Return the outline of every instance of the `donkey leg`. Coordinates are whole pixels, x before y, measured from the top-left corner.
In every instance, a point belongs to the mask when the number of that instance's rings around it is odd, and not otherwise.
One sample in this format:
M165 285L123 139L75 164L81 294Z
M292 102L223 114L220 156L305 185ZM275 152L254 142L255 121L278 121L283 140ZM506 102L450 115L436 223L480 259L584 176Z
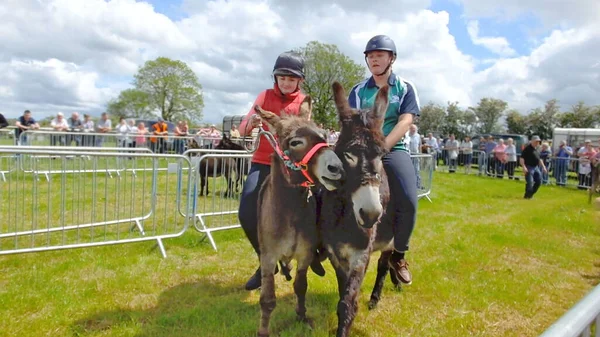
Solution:
M276 265L276 261L267 261L268 258L261 256L261 279L262 284L260 297L261 315L259 328L257 336L262 337L269 337L269 324L271 315L276 306L276 302L274 278L274 273Z
M312 328L314 327L311 319L306 316L306 294L308 285L307 284L307 266L298 269L294 283L294 291L297 297L297 303L296 307L297 319L298 321L306 323Z
M206 182L207 178L202 176L200 178L200 196L204 196L204 191L207 181Z
M359 267L352 271L346 283L343 296L338 304L338 327L336 335L338 337L345 337L349 336L352 325L358 309L358 297L360 292L360 288L365 275L365 271L364 267Z
M391 251L389 252L382 252L380 258L378 259L377 270L377 274L375 284L371 294L370 300L368 304L369 311L370 310L374 309L377 305L380 299L382 290L384 285L388 270L389 266L388 265L389 258L391 255Z

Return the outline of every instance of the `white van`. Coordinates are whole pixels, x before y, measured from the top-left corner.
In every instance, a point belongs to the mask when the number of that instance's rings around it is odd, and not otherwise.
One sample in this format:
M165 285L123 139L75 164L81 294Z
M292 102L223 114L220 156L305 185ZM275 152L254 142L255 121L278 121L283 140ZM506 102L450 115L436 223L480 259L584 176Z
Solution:
M592 146L596 147L600 146L600 129L574 128L555 128L553 132L553 148L559 146L560 141L565 140L569 146L574 149L582 145L586 139L591 140Z

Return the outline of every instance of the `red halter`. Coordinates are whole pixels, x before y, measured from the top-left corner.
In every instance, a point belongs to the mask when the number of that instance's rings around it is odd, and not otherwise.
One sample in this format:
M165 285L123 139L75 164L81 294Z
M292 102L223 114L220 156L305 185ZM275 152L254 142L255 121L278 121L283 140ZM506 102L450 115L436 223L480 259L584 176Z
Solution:
M276 143L275 151L279 157L283 160L286 167L292 170L297 171L301 171L306 179L300 186L308 188L315 185L313 180L308 172L308 164L309 162L318 150L329 145L326 143L319 143L312 147L300 162L294 162L290 159L288 155L281 150L278 143Z

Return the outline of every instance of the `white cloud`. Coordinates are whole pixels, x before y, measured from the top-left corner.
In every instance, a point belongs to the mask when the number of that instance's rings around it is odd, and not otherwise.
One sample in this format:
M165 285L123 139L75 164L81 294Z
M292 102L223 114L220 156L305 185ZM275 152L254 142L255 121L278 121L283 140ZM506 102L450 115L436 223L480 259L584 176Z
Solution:
M173 20L155 11L150 4L132 0L5 0L0 3L0 72L0 112L13 118L28 107L39 116L60 111L78 110L97 114L103 110L105 102L130 84L134 71L147 60L165 56L182 60L196 72L202 85L205 98L205 121L219 122L223 115L246 113L258 92L272 86L271 72L273 63L280 52L302 46L313 40L337 45L340 50L359 63L364 64L362 51L367 40L375 34L389 34L398 45L398 58L394 70L417 85L422 102L458 101L463 105L476 104L481 97L490 96L507 100L511 106L523 109L533 108L552 98L558 98L565 104L572 104L582 99L591 104L600 102L598 55L600 51L597 25L591 21L554 31L527 55L509 58L514 52L505 38L478 36L477 16L491 16L486 12L499 6L487 0L478 3L462 0L472 21L469 32L473 41L495 52L499 58L483 60L475 59L458 49L456 41L449 31L449 13L429 11L430 0L373 0L367 7L360 1L309 0L292 4L283 0L185 0L182 6L183 19ZM535 9L540 4L534 0L510 1L500 11L514 16ZM544 7L540 12L545 20L551 20L555 13ZM475 66L486 63L489 68L478 72ZM588 0L580 0L568 7L585 5Z
M467 30L473 44L482 46L488 49L494 53L503 56L511 56L516 54L515 50L511 48L509 43L506 38L502 37L483 37L479 36L479 23L475 20L471 20L467 26Z

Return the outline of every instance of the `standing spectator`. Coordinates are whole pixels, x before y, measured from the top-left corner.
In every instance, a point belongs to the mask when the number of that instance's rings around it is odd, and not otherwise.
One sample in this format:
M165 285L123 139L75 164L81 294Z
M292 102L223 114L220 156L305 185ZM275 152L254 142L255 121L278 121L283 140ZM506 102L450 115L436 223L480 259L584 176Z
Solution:
M78 112L73 112L71 116L67 121L69 128L70 132L78 134L67 135L67 144L69 147L74 140L76 146L82 146L82 138L80 134L83 130L83 123L79 117Z
M137 134L135 140L135 146L138 147L146 147L147 142L146 141L147 136L146 136L149 132L149 130L148 130L143 122L139 122L137 128Z
M84 114L83 130L84 134L90 133L94 133L95 129L95 124L90 115L88 114ZM94 146L95 142L95 136L93 135L84 135L83 138L83 142L84 146L90 147Z
M55 119L54 117L50 124L54 131L59 132L64 132L69 130L69 126L62 112L58 112ZM51 137L51 146L55 146L57 143L62 146L66 145L65 144L65 135L60 135L52 134Z
M116 128L116 132L118 133L118 137L117 139L118 143L118 147L127 147L127 136L131 131L131 129L124 117L120 117L119 122L119 123Z
M551 151L550 150L549 145L547 142L543 142L541 146L540 153L540 159L543 161L546 168L548 172L543 173L542 176L542 183L546 185L549 184L549 177L548 173L551 169L550 164Z
M222 137L222 135L220 131L215 128L217 127L213 124L214 125L211 125L208 133L208 137L212 139L212 147L210 148L213 148L217 146L219 142Z
M494 149L491 151L493 152L496 163L496 177L500 179L504 178L503 177L506 161L506 146L504 143L504 139L499 139L498 143Z
M39 125L31 115L31 113L29 110L25 110L23 115L19 117L15 124L17 128L15 130L15 134L17 145L28 145L28 141L26 135L22 137L22 143L20 137L23 132L30 129L35 130L40 128Z
M150 140L151 140L152 151L155 153L165 153L166 149L165 148L165 140L168 135L168 126L162 117L158 117L158 121L152 125L152 131L153 135Z
M437 140L433 135L432 133L428 133L428 137L427 137L425 142L425 146L427 150L427 153L432 155L432 157L434 165L434 169L437 169L437 154L439 147Z
M569 146L567 144L565 140L561 140L558 149L556 149L555 154L556 158L554 162L555 163L553 172L558 186L565 186L567 182L567 174L569 166L570 160L569 158L573 155L573 149Z
M588 189L591 185L591 160L596 154L596 153L591 144L591 140L588 139L584 141L584 146L578 150L579 164L579 172L578 179L579 177L578 189Z
M466 136L461 144L461 150L463 154L464 165L465 167L465 172L466 174L470 174L472 162L473 152L473 144L470 137Z
M508 178L512 180L513 179L517 179L514 176L515 169L517 164L517 155L516 148L514 144L514 140L512 138L508 138L507 141L507 145L505 150L507 163L506 168L507 168Z
M485 149L486 155L487 161L488 159L487 168L487 176L491 176L495 175L496 162L495 157L493 151L497 144L494 140L494 136L488 136Z
M189 135L188 130L185 125L183 121L179 121L176 127L174 132L175 136L174 144L176 153L179 154L183 154L184 150L185 142L184 138L180 137L185 137Z
M418 128L414 123L409 126L408 136L409 135L408 139L409 145L409 152L411 155L416 154L420 154L421 138L418 132ZM420 158L412 158L413 166L414 167L417 180L417 188L421 188L420 167Z
M479 172L478 175L482 175L485 174L486 169L487 165L486 143L486 139L484 137L480 137L479 139L478 154L477 152L478 162L478 168Z
M444 147L447 152L449 163L449 170L450 174L455 172L457 168L457 164L459 147L459 142L455 139L455 135L454 134L450 134L449 138L446 142L445 147Z
M230 138L241 138L240 133L235 124L233 124L230 131Z
M128 121L129 127L129 134L127 137L127 147L134 148L136 147L136 137L138 133L138 129L133 118Z
M540 140L539 136L532 136L531 141L521 154L520 163L524 173L526 181L526 188L524 196L525 199L531 199L538 190L541 183L541 177L540 166L543 172L548 172L543 162L540 158L540 155L537 149L541 140Z
M97 133L109 133L112 129L112 123L108 116L107 112L103 112L100 119L97 124L96 129ZM98 147L102 147L104 142L105 138L104 136L96 136L96 144Z
M8 123L5 117L0 113L0 129L3 128L7 127L8 125Z

